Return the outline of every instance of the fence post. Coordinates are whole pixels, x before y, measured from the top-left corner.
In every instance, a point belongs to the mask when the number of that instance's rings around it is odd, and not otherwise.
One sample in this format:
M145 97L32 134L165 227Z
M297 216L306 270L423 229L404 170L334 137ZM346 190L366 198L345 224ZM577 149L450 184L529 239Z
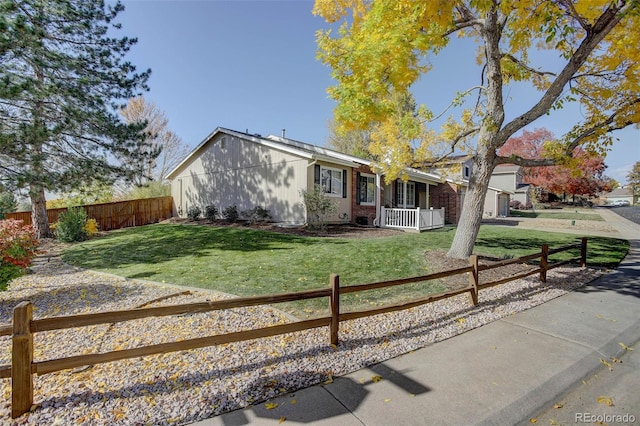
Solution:
M581 259L580 264L581 268L586 266L587 248L587 238L583 236L581 243Z
M331 320L330 327L330 345L338 345L339 317L339 302L340 298L339 283L339 276L336 274L330 274L330 286L331 290L330 303Z
M478 303L478 292L479 276L479 272L478 255L471 255L469 259L470 266L474 269L470 273L469 277L470 289L470 301L475 307Z
M547 244L543 244L542 246L540 264L540 278L539 278L541 282L546 283L547 279L548 258L549 248Z
M11 414L12 418L16 418L29 411L33 403L33 385L31 368L33 359L33 336L30 329L33 310L33 305L28 301L23 301L14 308L13 317L12 352L12 365L11 369L12 381L12 397Z

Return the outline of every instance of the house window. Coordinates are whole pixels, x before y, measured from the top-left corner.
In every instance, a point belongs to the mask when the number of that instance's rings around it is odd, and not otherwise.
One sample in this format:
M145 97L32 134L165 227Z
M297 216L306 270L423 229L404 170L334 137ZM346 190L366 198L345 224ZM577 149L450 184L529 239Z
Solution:
M396 187L396 205L400 207L415 208L415 182L406 182L406 187L404 182L398 180ZM406 195L405 192L405 186L406 188Z
M468 179L470 176L470 167L466 165L464 166L463 177Z
M321 179L320 183L326 193L333 196L339 197L343 197L343 171L340 169L329 168L325 167L321 167L320 175Z
M360 174L359 187L358 186L360 204L367 205L375 205L375 176L366 174Z

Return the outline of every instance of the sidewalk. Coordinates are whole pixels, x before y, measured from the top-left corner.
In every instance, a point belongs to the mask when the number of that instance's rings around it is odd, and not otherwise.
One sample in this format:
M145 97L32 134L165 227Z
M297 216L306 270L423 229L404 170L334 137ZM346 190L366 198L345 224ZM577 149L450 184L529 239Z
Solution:
M557 417L567 424L575 424L577 409L592 415L634 415L636 423L640 423L640 397L637 392L640 381L639 351L640 333L640 226L607 211L607 219L619 232L619 237L631 239L631 251L617 270L578 290L544 304L405 355L335 379L333 383L315 386L270 401L270 410L264 403L199 422L199 426L256 424L265 425L307 423L333 425L406 425L529 424L530 419L540 417L542 425ZM599 396L610 396L615 405L611 406L596 401ZM591 389L587 386L592 379L599 384ZM600 392L615 391L616 395L592 394ZM562 404L563 408L553 409L553 404ZM623 346L635 348L633 352L625 350ZM615 424L610 417L605 423ZM581 391L588 398L583 401Z

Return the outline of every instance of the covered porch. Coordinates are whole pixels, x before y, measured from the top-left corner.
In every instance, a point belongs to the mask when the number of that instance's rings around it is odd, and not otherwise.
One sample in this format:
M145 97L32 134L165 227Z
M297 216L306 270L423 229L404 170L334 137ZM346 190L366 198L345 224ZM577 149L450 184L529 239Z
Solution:
M443 227L445 223L445 208L435 209L431 208L427 209L421 208L389 208L381 207L381 218L380 223L381 227L401 229L407 231L412 231L419 232Z
M379 220L379 226L382 227L399 229L407 231L419 232L443 227L445 223L445 208L434 208L431 203L430 196L430 187L440 184L438 176L413 169L408 169L408 179L398 179L384 186L384 207L380 205Z

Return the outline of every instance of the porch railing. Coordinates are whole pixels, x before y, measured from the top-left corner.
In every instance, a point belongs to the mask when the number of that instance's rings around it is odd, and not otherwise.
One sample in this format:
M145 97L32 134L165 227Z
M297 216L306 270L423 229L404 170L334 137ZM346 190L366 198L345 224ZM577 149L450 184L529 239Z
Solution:
M445 222L444 218L445 214L444 208L436 209L425 209L417 208L413 209L399 208L383 208L381 210L381 223L382 227L421 231L426 230L440 228L444 226Z

